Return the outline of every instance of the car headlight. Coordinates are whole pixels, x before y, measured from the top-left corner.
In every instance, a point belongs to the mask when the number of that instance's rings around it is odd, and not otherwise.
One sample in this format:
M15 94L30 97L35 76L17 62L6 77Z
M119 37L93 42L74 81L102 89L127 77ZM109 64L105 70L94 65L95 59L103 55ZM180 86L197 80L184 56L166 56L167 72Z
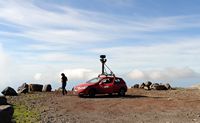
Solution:
M78 87L78 90L82 90L87 88L89 86L84 86L82 87Z

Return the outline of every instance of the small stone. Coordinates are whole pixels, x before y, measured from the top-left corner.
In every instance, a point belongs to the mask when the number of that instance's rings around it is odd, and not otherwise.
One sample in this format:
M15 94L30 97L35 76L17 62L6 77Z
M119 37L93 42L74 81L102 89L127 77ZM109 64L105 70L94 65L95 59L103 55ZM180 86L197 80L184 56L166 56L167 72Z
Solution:
M197 119L192 119L192 121L197 121Z
M169 101L170 101L173 99L171 98L166 99Z

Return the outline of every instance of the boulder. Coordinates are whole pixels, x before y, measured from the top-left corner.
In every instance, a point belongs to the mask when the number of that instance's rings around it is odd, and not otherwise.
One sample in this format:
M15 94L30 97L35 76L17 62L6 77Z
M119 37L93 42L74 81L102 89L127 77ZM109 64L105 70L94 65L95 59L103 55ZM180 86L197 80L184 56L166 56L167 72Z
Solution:
M158 83L154 83L150 85L150 89L156 90L156 87L160 85Z
M51 92L52 88L50 84L48 84L44 86L43 91L46 92Z
M144 83L146 87L147 86L149 89L150 87L152 83L153 82L147 81L148 82Z
M10 123L11 122L14 111L13 107L10 105L0 105L0 122L3 123Z
M146 86L144 86L145 91L146 90L150 90L150 87Z
M155 90L166 90L168 89L164 86L166 85L159 85L155 87Z
M7 104L7 100L5 96L0 96L0 105L6 105Z
M12 88L10 87L8 87L4 89L1 93L6 96L17 96L18 95L16 91Z
M168 90L171 89L172 89L170 84L168 83L166 83L165 86Z
M139 87L141 89L143 89L145 85L143 82Z
M18 88L18 92L21 93L28 93L29 89L29 88L28 84L24 83Z
M31 91L35 91L42 92L43 86L44 85L36 84L30 84L29 87L30 92Z
M139 88L139 84L135 84L135 85L130 88Z

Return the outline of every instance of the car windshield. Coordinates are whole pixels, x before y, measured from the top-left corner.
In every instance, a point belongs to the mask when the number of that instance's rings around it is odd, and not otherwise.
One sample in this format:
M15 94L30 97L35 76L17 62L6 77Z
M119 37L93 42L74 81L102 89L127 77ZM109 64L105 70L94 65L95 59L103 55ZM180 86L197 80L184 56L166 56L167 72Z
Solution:
M101 78L97 78L99 77L95 78L94 78L86 82L89 83L94 83L98 82Z

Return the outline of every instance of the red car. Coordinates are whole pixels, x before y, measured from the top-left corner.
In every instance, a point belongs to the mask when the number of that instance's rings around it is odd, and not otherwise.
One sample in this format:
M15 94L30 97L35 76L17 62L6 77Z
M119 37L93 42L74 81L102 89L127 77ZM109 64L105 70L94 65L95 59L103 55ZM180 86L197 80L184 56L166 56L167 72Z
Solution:
M123 79L118 77L112 76L101 75L101 76L92 79L85 83L81 84L78 85L74 87L74 92L78 94L81 97L87 95L91 97L93 97L97 94L108 94L112 95L114 93L118 93L119 96L125 96L125 94L127 90L127 86L124 80Z

